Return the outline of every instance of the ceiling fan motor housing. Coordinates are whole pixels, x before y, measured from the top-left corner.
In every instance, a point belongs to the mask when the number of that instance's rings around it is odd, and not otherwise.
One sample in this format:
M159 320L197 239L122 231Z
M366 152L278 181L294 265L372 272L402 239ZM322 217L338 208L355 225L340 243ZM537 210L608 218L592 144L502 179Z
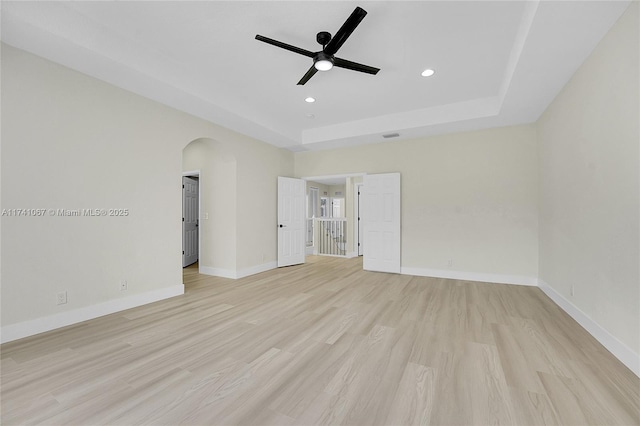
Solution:
M331 35L330 33L325 31L322 31L318 33L316 38L317 42L323 46L323 48L328 44L331 39Z

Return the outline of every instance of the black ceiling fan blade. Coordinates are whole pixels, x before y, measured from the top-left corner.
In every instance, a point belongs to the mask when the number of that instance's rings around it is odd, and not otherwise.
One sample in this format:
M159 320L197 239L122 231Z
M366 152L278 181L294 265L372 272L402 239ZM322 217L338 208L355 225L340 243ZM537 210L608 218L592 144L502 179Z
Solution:
M259 35L255 35L255 39L272 45L278 47L309 57L313 58L314 53L307 50L290 45L273 39Z
M312 65L307 72L301 79L297 84L298 85L304 85L309 79L315 75L318 70L316 69L314 65Z
M334 66L338 67L366 73L376 75L380 70L380 69L366 65L350 61L335 57L334 60Z
M330 55L334 55L347 39L360 23L367 13L364 9L357 7L356 8L325 47L324 52Z

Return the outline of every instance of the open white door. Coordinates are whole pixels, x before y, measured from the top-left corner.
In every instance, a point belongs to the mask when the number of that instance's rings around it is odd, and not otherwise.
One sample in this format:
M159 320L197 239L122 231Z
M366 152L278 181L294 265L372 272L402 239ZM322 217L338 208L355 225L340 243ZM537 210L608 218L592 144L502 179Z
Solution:
M400 174L396 173L364 175L364 208L361 214L364 230L364 248L363 269L371 271L400 273L401 248L400 244L401 236L401 222L400 209L401 197Z
M198 180L184 176L183 179L183 216L182 220L183 230L183 268L198 261Z
M305 259L305 228L306 227L305 212L306 184L304 180L284 177L278 177L278 267L281 267L304 263Z

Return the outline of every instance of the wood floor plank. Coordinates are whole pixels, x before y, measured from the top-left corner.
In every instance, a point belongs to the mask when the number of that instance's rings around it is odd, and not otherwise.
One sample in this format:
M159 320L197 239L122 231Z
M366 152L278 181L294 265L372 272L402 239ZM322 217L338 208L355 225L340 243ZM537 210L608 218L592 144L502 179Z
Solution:
M530 426L547 425L562 425L549 398L546 394L535 393L511 388L510 393L509 404L513 407L513 411L515 418L514 424Z
M184 269L186 294L2 345L0 349L0 420L2 424L88 425L179 424L202 425L420 425L516 424L527 425L599 424L612 425L640 424L640 380L537 288L377 273L362 271L362 258L344 259L311 256L306 264L273 270L237 280L199 275L197 264Z
M522 390L537 393L545 393L544 388L535 369L527 363L527 355L524 351L513 331L509 326L500 324L494 324L494 330L497 347L500 357L503 361L503 366L507 384L511 387Z
M434 399L436 392L437 369L409 362L406 366L401 381L386 419L385 424L394 425L427 425L431 423L431 415L434 405Z

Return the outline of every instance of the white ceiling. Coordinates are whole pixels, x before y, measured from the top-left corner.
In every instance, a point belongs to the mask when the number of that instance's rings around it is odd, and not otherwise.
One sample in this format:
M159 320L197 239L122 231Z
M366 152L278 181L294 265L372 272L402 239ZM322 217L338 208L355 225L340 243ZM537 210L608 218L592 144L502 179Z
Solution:
M272 144L298 151L381 142L383 133L400 133L399 140L441 133L534 122L627 7L630 1L378 1L374 2L310 1L207 1L12 2L2 0L2 41L134 92ZM295 85L311 65L311 59L255 40L256 33L312 51L321 49L315 40L316 33L325 30L334 34L357 5L369 13L335 56L381 68L377 76L337 68L316 75L304 86ZM437 71L430 79L419 75L427 67ZM308 95L317 99L312 105L303 101Z

